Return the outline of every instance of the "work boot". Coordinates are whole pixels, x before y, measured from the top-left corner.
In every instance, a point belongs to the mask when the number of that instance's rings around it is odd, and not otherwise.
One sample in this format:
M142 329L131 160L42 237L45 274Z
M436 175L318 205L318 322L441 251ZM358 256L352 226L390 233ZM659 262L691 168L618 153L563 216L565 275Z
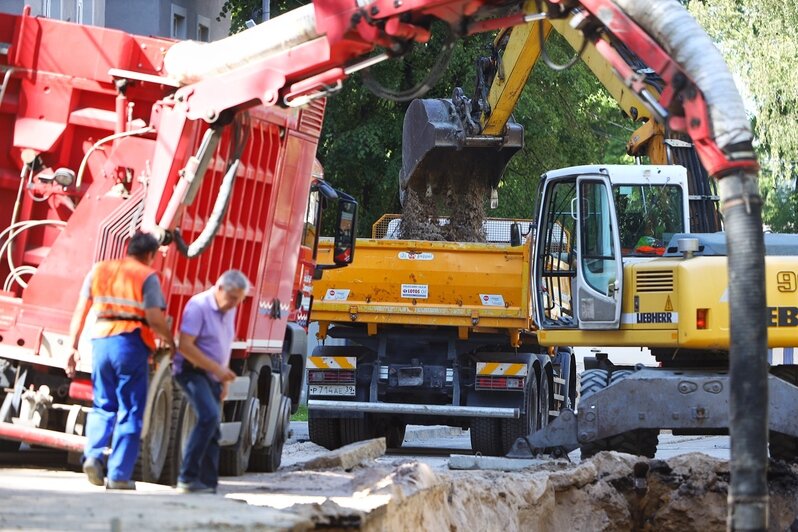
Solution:
M82 467L83 472L87 475L89 482L94 485L101 486L105 485L104 468L102 463L98 458L88 457L84 460Z
M216 494L216 488L208 486L198 481L194 481L192 482L178 482L176 489L178 493L185 494Z
M106 487L107 490L135 490L136 488L135 482L131 480L123 481L116 481L109 478Z

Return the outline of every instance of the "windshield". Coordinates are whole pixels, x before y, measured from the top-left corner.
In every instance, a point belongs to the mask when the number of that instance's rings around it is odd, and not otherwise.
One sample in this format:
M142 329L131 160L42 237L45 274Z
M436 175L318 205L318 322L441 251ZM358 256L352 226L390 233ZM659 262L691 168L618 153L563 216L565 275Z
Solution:
M662 255L671 237L677 233L685 232L684 224L682 191L679 186L671 185L615 185L613 188L620 232L622 252L623 256L643 256Z

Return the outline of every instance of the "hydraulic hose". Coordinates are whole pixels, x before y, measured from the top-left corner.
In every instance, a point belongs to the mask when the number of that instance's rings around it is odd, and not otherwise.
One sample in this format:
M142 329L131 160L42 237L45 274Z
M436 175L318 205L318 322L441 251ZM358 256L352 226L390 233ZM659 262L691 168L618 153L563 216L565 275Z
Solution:
M211 214L204 227L194 242L187 246L178 229L174 230L174 238L175 244L180 252L185 256L189 258L193 258L200 254L209 246L216 234L227 211L232 193L233 186L235 177L240 163L240 159L236 159L229 167L224 177Z
M768 530L767 456L768 400L767 371L767 335L765 287L764 242L761 214L762 202L757 183L755 156L751 147L753 138L742 100L723 58L704 31L677 0L612 0L665 49L700 90L707 104L714 140L730 161L751 161L750 171L718 172L712 177L718 180L721 209L725 219L728 251L730 329L730 387L731 480L729 490L728 528L732 530Z

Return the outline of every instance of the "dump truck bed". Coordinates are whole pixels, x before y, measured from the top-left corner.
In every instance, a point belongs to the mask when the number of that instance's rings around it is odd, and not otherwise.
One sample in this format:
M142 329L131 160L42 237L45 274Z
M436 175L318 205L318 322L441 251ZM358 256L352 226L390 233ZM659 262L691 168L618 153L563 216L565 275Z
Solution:
M486 329L531 329L529 246L512 246L505 244L465 243L395 240L357 239L355 261L345 269L325 271L322 280L314 284L313 319L319 323L323 332L330 323L364 323L369 325L369 332L374 335L379 325L451 326L461 328L461 335ZM323 240L319 248L319 263L331 263L331 242Z

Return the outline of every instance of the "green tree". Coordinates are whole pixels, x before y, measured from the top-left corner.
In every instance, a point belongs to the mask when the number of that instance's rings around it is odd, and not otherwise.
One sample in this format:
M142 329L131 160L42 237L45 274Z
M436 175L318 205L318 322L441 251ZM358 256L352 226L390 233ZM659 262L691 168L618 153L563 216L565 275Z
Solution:
M760 186L765 201L764 220L775 231L795 232L798 228L798 111L798 71L795 67L798 39L795 29L798 25L798 3L773 0L692 0L689 5L690 10L715 41L736 76L747 105L753 116L754 130L757 140L756 147L762 167Z

